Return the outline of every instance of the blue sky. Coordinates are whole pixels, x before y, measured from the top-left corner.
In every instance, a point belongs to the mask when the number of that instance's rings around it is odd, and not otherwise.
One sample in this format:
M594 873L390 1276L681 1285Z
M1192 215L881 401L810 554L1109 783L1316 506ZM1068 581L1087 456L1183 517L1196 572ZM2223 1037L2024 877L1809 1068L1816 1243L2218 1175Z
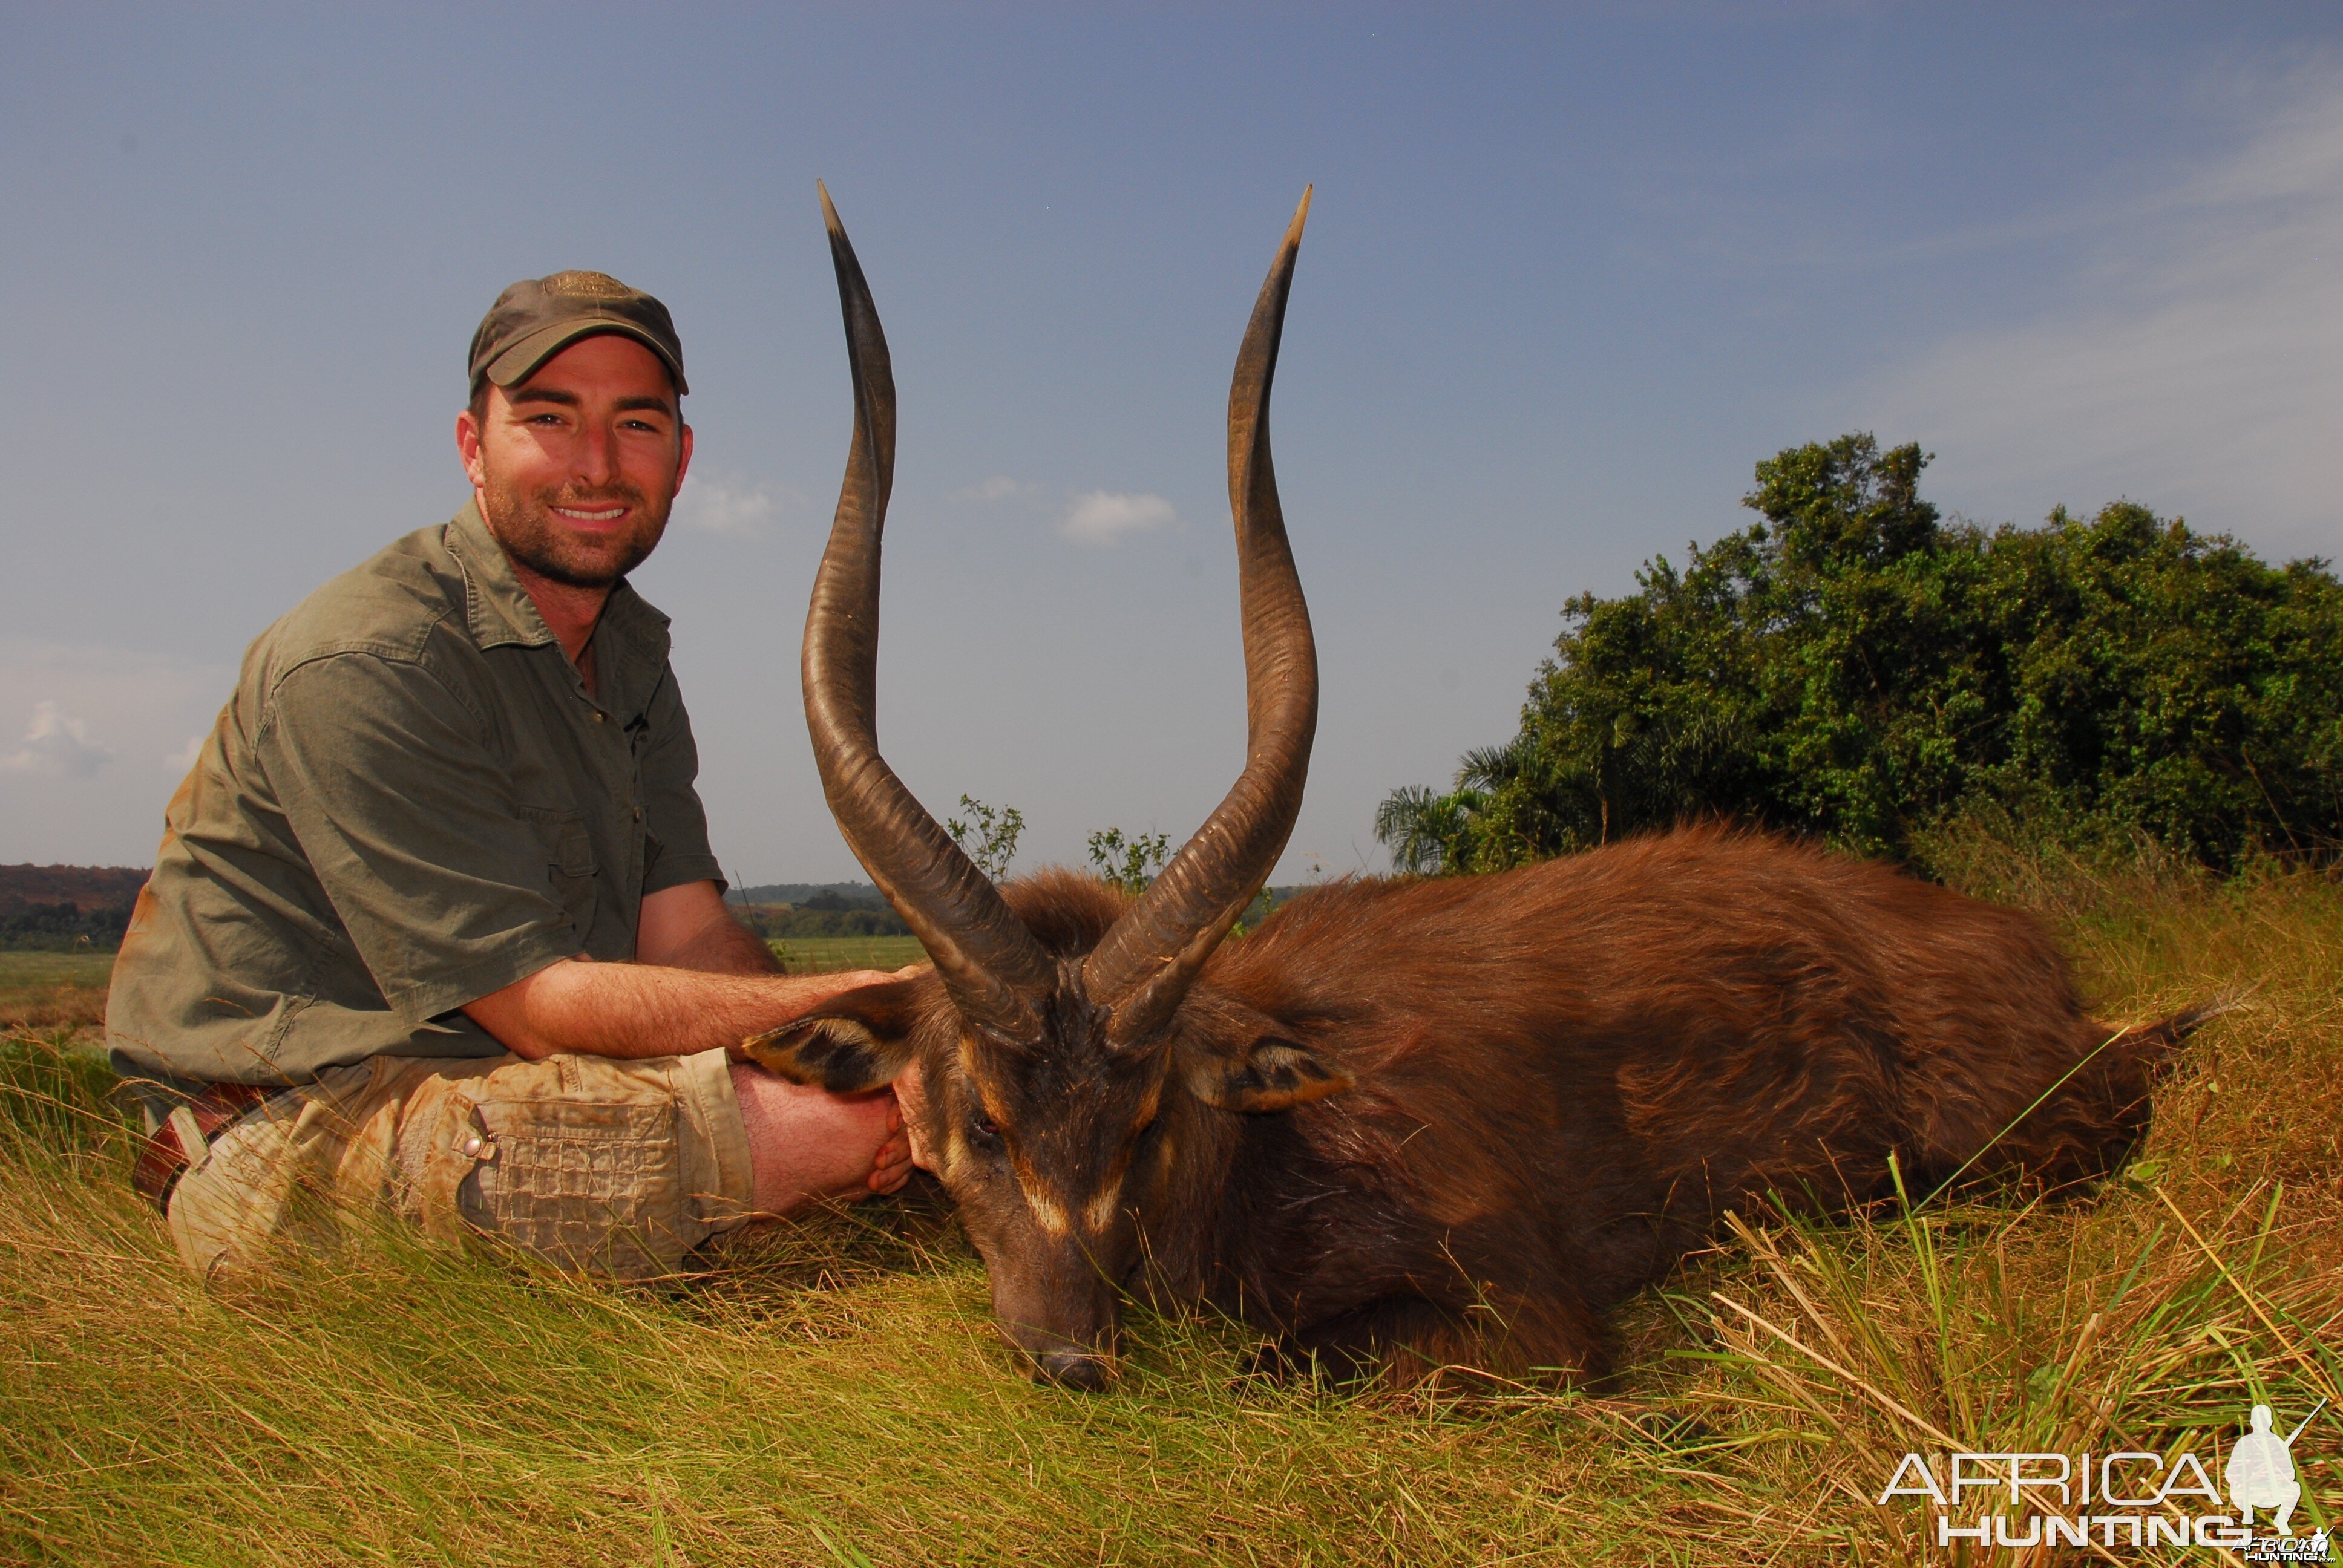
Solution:
M11 478L0 501L0 861L148 862L166 797L251 638L321 580L463 501L450 435L471 328L504 283L568 266L607 269L667 300L685 338L700 454L669 538L636 580L672 617L719 855L750 881L854 875L814 781L794 673L804 605L847 445L849 384L812 183L830 182L888 323L901 395L900 466L889 535L880 730L890 760L940 816L963 791L1026 813L1026 865L1079 859L1091 829L1189 832L1241 766L1243 706L1221 434L1229 368L1254 289L1302 185L1316 182L1275 397L1278 471L1320 638L1323 707L1309 798L1280 879L1381 866L1368 819L1389 788L1446 780L1462 749L1503 739L1572 594L1627 588L1639 561L1740 526L1752 462L1785 445L1863 428L1936 452L1926 492L1953 512L1999 522L2128 496L2286 558L2343 542L2343 18L2330 6L1674 5L1626 7L1043 6L0 8L0 456Z

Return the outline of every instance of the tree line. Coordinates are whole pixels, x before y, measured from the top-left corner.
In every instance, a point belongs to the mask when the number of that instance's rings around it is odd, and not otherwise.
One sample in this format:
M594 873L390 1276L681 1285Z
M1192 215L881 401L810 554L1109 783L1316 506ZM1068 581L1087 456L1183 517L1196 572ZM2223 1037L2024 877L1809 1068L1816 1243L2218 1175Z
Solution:
M67 950L88 949L109 951L118 948L132 911L127 905L85 910L75 900L55 902L29 904L0 918L0 950Z
M1761 460L1745 503L1763 519L1674 563L1654 557L1624 597L1571 598L1554 655L1538 668L1513 739L1464 756L1451 788L1395 789L1378 809L1373 828L1403 873L1496 870L1685 820L1719 818L1820 837L1855 851L1925 866L1926 834L1971 815L1990 814L2036 838L2077 846L2146 839L2223 871L2261 856L2330 860L2343 842L2343 585L2319 558L2268 566L2236 540L2122 499L2085 518L2057 508L2036 528L1946 521L1918 492L1928 455L1856 433Z
M893 910L880 902L853 901L835 890L819 889L799 903L747 902L734 905L738 917L758 937L769 940L793 938L899 936L910 934L909 928Z

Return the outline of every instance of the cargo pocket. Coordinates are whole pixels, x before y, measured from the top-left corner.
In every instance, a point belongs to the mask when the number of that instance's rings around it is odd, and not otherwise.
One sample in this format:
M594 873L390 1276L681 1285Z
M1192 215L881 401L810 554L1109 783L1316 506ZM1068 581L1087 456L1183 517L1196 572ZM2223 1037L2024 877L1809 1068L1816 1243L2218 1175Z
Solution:
M547 852L550 893L572 923L582 948L589 941L598 904L597 866L587 828L579 812L522 804L518 809Z
M565 1269L633 1280L672 1272L686 1251L686 1214L677 1107L672 1097L651 1091L620 1101L502 1093L486 1084L452 1152L472 1167L455 1190L457 1207L466 1221Z

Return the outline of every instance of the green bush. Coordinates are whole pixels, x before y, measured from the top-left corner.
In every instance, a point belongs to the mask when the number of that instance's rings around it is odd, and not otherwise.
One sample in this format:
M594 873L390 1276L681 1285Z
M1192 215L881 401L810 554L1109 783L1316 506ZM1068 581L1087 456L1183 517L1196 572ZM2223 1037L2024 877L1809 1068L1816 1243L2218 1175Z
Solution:
M1851 435L1760 461L1747 504L1765 520L1690 554L1684 569L1656 558L1623 598L1574 598L1554 658L1540 668L1513 740L1465 757L1453 790L1399 789L1379 809L1374 829L1403 871L1495 869L1694 818L1718 816L1822 836L1862 853L1923 860L1925 835L1951 818L1986 811L2059 843L2148 839L2220 870L2260 854L2325 859L2343 842L2343 584L2316 558L2272 568L2227 535L2205 535L2126 500L2081 519L2058 508L2039 528L1946 523L1917 490L1926 457L1913 444L1881 452L1871 435Z

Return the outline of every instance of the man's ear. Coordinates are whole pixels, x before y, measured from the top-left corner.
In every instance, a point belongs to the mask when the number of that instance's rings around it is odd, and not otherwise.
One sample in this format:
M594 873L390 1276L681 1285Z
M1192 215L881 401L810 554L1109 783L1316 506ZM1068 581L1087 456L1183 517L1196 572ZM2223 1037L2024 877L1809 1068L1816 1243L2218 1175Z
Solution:
M1278 1111L1347 1091L1354 1085L1351 1076L1328 1068L1305 1048L1290 1040L1272 1035L1258 1035L1234 1055L1198 1054L1186 1062L1185 1079L1192 1091L1204 1101L1225 1111L1252 1113Z
M886 1086L902 1072L913 1056L910 1037L920 981L903 980L863 987L836 995L800 1018L744 1041L740 1050L747 1060L792 1081L837 1093L860 1092Z

